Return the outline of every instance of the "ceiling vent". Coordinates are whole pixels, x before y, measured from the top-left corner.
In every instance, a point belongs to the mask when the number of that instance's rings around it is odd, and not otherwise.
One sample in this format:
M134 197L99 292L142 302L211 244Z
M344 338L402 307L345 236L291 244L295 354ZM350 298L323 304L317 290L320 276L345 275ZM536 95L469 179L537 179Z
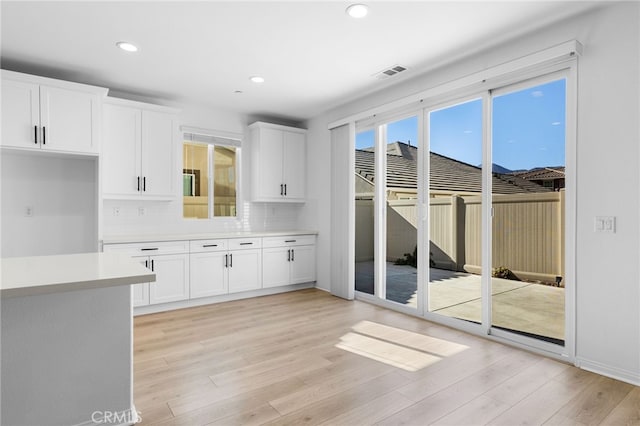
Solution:
M386 79L390 77L394 76L407 70L407 68L403 66L397 64L393 66L381 71L374 74L373 76L378 79Z

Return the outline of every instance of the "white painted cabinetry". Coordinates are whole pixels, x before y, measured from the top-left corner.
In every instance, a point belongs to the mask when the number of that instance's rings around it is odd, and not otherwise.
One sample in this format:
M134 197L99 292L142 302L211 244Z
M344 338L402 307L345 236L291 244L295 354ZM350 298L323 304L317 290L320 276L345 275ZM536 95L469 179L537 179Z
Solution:
M175 183L178 172L176 160L176 147L175 143L177 110L146 104L111 98L107 98L103 107L102 123L103 129L103 193L105 198L128 199L171 199L176 197L176 187Z
M269 237L263 238L263 287L267 288L316 281L315 256L315 235L299 235L297 236Z
M194 240L190 242L190 290L191 298L205 297L258 289L262 287L262 269L261 238L243 238L234 239Z
M104 251L114 251L126 253L137 259L148 268L156 273L156 282L133 285L132 296L135 306L142 306L185 300L189 298L189 262L188 243L184 241L147 243L133 244L110 244L104 246Z
M263 202L304 202L306 195L306 130L260 122L256 122L249 126L251 130L252 168L252 201Z
M101 98L106 95L107 89L2 70L2 133L1 144L5 147L56 152L90 154L97 155L100 151L100 112Z

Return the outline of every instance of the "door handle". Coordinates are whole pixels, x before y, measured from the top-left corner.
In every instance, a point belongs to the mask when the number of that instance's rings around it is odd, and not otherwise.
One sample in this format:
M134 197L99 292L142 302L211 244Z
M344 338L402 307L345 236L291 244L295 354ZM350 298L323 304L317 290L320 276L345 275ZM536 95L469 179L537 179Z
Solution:
M151 263L151 269L154 273L155 271L154 264L154 260L152 258Z
M144 193L146 190L146 177L143 177L143 189L142 189Z
M35 143L37 146L38 142L38 127L36 124L34 127L34 135Z
M137 179L137 191L140 191L140 176L138 176Z
M43 145L46 144L46 127L43 126L42 129L42 143Z
M288 195L287 194L287 184L284 184L284 196Z
M282 184L280 184L280 195L283 196L284 194L283 189L284 185Z
M295 261L295 258L294 249L291 249L291 261Z
M291 260L291 250L288 250L288 252L287 261L290 262Z
M228 268L228 254L225 254L225 268Z
M233 259L232 254L229 254L229 267L233 267Z

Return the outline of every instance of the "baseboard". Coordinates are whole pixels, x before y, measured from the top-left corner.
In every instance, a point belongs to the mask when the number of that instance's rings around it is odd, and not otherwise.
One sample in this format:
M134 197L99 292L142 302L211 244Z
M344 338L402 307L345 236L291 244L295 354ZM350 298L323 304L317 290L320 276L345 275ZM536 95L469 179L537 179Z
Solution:
M117 412L106 410L93 412L90 419L84 422L73 425L74 426L94 426L98 425L107 426L130 426L142 421L141 413L138 413L134 405L130 409L119 412Z
M214 304L224 302L244 299L281 293L315 287L315 282L309 282L307 283L297 284L278 287L260 289L249 291L195 299L186 300L155 305L141 306L134 308L134 316L167 311L186 308Z
M598 374L629 383L636 386L640 386L640 373L609 366L598 362L579 357L576 357L575 363L576 367Z

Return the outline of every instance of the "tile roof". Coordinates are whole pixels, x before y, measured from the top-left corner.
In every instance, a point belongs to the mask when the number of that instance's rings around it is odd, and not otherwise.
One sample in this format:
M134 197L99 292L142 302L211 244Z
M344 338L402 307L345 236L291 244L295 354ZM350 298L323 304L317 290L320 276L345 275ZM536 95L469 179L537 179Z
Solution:
M481 168L474 166L431 152L430 157L430 190L465 192L475 192L480 193L482 188L482 173ZM398 188L417 189L417 148L397 141L387 148L387 188ZM549 192L552 190L514 175L509 175L493 173L493 193L510 194L528 192ZM369 149L364 150L356 150L355 169L358 174L370 182L374 183L374 153Z
M511 174L527 180L548 180L561 179L565 178L565 167L561 166L556 167L545 167L535 168L530 170L520 171L515 171L511 173Z

